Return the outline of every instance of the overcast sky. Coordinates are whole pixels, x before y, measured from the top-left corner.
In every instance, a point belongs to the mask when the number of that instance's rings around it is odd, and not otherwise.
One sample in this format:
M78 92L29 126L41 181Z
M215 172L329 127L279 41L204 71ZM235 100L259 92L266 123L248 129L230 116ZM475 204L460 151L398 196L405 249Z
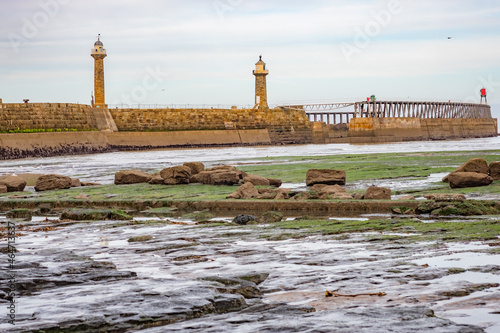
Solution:
M252 71L260 54L270 72L267 78L269 104L274 105L284 102L312 102L358 100L374 94L380 99L479 101L479 88L486 86L490 104L500 103L500 1L496 0L299 0L0 0L0 97L5 102L21 102L25 97L34 102L76 102L89 104L93 85L93 62L90 51L99 33L108 55L105 61L106 102L142 104L211 104L240 105L251 104L254 99L254 78Z

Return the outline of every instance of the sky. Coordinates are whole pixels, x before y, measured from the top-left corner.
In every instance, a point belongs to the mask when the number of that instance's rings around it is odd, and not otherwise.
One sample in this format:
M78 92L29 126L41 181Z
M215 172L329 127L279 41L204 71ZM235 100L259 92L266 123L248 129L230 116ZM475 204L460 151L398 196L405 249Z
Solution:
M268 99L271 106L286 103L317 103L335 101L360 101L373 94L380 100L453 101L479 102L479 89L487 87L489 104L500 107L500 1L494 0L168 0L0 0L0 97L5 102L21 102L26 98L33 102L65 102L90 104L93 87L93 60L89 54L99 33L108 55L105 61L106 104L136 104L251 105L254 100L254 78L252 72L260 54L270 72L267 77Z

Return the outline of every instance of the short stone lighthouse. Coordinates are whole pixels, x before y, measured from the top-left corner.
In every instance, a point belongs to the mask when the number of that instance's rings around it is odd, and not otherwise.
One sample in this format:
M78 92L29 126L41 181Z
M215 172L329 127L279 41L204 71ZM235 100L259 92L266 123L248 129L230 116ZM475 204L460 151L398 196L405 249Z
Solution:
M103 44L100 40L100 33L98 36L98 40L95 42L94 47L91 51L91 55L94 59L94 90L95 98L94 107L101 108L107 107L105 103L105 96L104 73L104 66L103 59L107 56L106 51L103 47Z
M254 108L264 109L268 109L267 97L266 76L270 73L266 68L266 64L262 60L262 56L259 56L259 61L255 64L256 68L253 72L256 78L255 85L255 104Z

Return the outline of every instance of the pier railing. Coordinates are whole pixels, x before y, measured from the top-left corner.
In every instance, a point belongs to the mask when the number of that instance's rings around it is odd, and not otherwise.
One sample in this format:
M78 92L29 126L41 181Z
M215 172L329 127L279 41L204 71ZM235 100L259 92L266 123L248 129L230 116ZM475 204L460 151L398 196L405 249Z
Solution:
M310 121L321 121L330 124L349 123L351 118L360 117L376 117L380 118L403 117L430 118L492 118L490 106L485 104L442 102L421 102L399 101L365 101L361 102L351 102L298 105L284 105L280 107L287 109L304 110Z

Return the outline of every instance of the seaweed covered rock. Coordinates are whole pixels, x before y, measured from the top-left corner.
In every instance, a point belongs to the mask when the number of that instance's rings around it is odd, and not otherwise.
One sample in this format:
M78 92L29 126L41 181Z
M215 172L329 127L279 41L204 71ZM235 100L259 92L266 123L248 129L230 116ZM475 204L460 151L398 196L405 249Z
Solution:
M454 172L448 175L448 182L451 188L461 188L472 187L487 186L491 184L493 180L489 175L481 173L473 172Z
M120 171L116 173L115 172L115 177L114 182L116 185L135 184L142 183L146 183L150 181L150 180L153 176L150 174L137 170L123 170L125 171Z
M435 200L436 202L455 201L462 201L466 200L466 199L465 195L461 194L451 193L441 193L443 194L436 193L438 194L433 194L425 195L424 197L428 200Z
M26 186L26 181L22 178L16 175L7 175L5 176L1 176L0 179L0 185L4 185L6 188L7 192L19 192L23 191Z
M176 166L174 167L166 168L161 171L160 176L164 179L164 183L168 185L189 184L191 176L191 168L187 166Z
M30 221L32 218L33 213L32 212L30 209L18 208L20 209L14 209L7 212L6 215L7 218L19 219L23 219L27 221Z
M248 224L256 221L255 217L253 215L249 215L239 214L239 215L235 217L232 221L233 223L241 225L246 225Z
M345 171L341 170L327 169L309 169L306 175L306 185L311 186L316 184L335 185L346 185L346 175Z
M497 207L494 202L488 201L470 200L455 202L445 202L447 201L438 202L430 200L420 202L418 206L414 211L418 214L426 214L446 216L449 215L465 216L484 215L493 215L500 214L500 207Z
M62 220L88 221L95 220L133 220L132 216L128 215L124 211L115 209L91 209L71 208L63 211L60 218Z
M43 175L38 178L36 182L35 189L37 191L43 191L61 189L67 189L71 188L72 184L72 179L67 176L52 174L48 175Z
M283 220L284 216L282 213L275 211L270 211L266 212L258 219L259 223L272 223L279 222Z

